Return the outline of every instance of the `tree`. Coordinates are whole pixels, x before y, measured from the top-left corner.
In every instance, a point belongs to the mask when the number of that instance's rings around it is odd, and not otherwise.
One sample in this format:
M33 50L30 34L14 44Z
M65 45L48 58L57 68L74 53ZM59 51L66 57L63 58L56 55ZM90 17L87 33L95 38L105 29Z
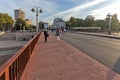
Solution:
M100 26L102 30L106 30L107 29L106 26L105 20L97 20L96 23L97 21L97 25L99 28Z
M25 27L25 29L29 27L28 26L26 22L26 21L21 18L18 18L15 23L15 25L14 29L17 30L23 30Z
M108 14L104 20L94 20L94 17L90 15L88 15L85 19L85 20L79 18L71 17L70 17L69 21L66 21L66 25L68 28L73 27L101 27L102 30L107 31L109 30L109 21L110 23L110 29L113 31L117 31L117 33L119 29L120 31L120 26L119 28L120 24L119 21L117 17L117 14L113 14L113 15L108 16ZM110 21L111 18L111 23Z
M71 27L77 27L78 26L77 21L75 17L71 17L69 21L71 23Z
M71 27L71 25L72 23L70 21L66 21L66 27L69 31Z
M97 22L93 19L95 18L91 16L87 16L85 20L84 21L84 27L97 27Z
M1 29L6 31L7 30L10 28L12 28L13 21L12 16L11 18L8 14L4 13L6 14L0 13L0 25Z
M44 22L40 21L39 24L40 29L44 29L45 27L44 26Z
M119 20L117 18L117 14L114 14L109 17L107 15L105 20L106 22L106 29L109 29L109 21L110 23L110 29L113 31L117 31L119 27Z
M82 19L77 18L76 20L77 20L78 27L83 27L83 24L84 20Z
M113 14L113 15L111 19L111 28L113 31L117 31L119 26L119 22L117 18L117 14Z

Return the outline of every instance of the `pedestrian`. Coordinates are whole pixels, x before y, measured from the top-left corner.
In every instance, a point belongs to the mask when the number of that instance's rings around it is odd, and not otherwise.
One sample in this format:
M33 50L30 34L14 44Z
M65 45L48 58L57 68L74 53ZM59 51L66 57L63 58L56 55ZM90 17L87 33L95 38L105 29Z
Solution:
M56 30L57 41L58 40L60 40L60 31L58 27Z
M49 36L47 29L46 30L45 28L44 33L45 42L47 42L47 39Z
M62 28L62 32L64 32L64 28Z

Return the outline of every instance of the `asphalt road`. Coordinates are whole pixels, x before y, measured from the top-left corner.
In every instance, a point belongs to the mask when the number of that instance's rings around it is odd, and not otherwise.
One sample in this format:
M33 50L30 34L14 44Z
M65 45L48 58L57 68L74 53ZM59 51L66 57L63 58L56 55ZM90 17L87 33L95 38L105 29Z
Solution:
M72 33L62 33L62 39L69 43L83 52L89 56L95 59L106 66L112 69L118 73L120 74L120 40L116 39L107 38L103 37L99 37L95 36L87 35Z

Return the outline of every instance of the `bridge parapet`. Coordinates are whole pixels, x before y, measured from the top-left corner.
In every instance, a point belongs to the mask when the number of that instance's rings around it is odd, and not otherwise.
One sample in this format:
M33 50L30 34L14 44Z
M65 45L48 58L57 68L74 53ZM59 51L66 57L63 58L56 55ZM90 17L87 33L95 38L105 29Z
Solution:
M26 65L27 65L28 62L32 53L32 51L33 51L36 44L38 40L41 33L42 32L39 33L35 36L24 46L13 56L6 62L0 67L0 80L20 80L20 76L21 77Z

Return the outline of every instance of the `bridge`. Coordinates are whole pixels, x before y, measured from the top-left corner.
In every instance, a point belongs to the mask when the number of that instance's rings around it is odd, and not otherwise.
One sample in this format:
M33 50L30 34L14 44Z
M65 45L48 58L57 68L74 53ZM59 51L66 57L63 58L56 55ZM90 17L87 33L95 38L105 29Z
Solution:
M23 47L13 56L6 62L0 67L0 80L120 80L120 75L108 68L92 58L84 54L84 53L73 47L69 44L61 40L59 41L57 41L55 36L54 36L51 32L47 43L44 42L44 37L42 31L35 36Z

